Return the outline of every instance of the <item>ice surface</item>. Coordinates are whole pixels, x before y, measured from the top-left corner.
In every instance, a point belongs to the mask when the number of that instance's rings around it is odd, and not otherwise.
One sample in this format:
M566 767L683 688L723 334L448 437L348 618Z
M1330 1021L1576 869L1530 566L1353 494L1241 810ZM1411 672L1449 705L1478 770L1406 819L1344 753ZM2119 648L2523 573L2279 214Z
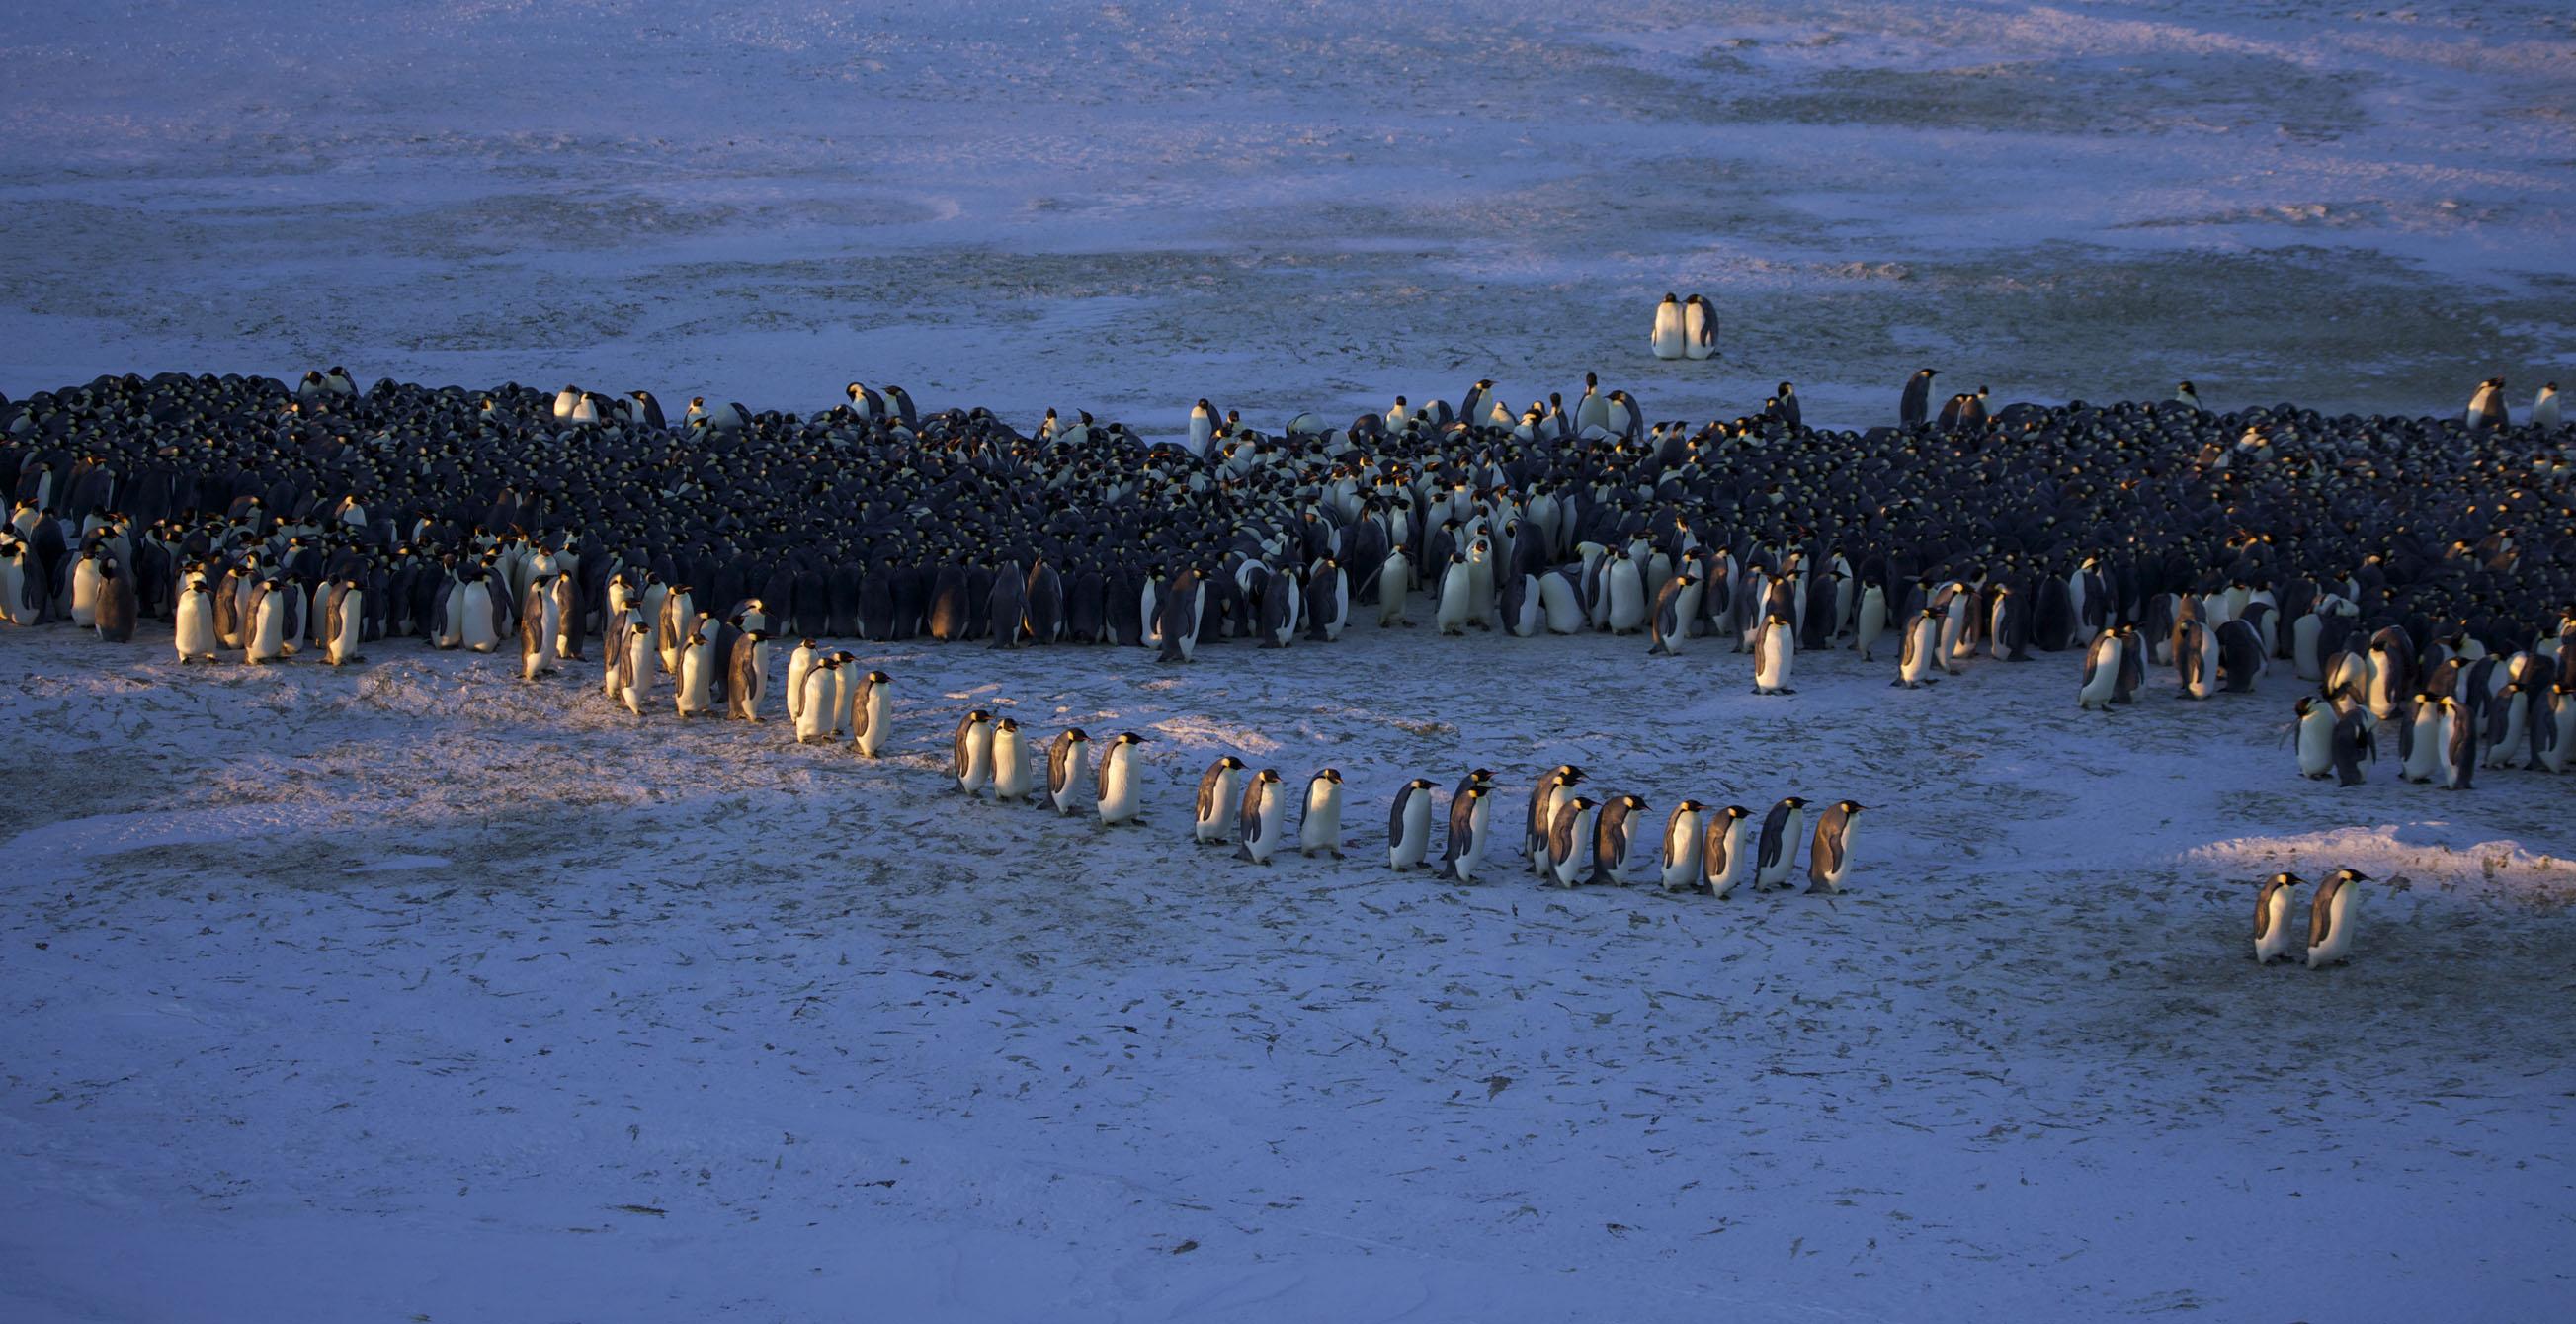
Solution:
M2329 409L2451 413L2490 374L2521 384L2569 372L2576 12L2556 4L2098 3L1362 3L1040 6L1017 3L99 3L22 3L0 35L11 90L0 109L0 389L16 394L125 369L295 371L345 361L363 380L536 381L825 408L847 380L902 381L926 404L1083 408L1172 431L1201 394L1275 428L1295 408L1369 408L1494 377L1515 405L1605 368L1662 417L1733 417L1793 378L1814 422L1885 423L1903 377L1928 363L2007 398L2162 398L2184 376L2217 408L2290 399ZM1710 293L1725 317L1721 360L1661 365L1644 354L1649 309L1667 289Z
M2566 1300L2567 1119L2576 1043L2563 1003L2576 875L2562 779L2490 771L2465 795L2397 783L2387 762L2350 791L2301 780L2280 737L2289 684L2194 705L2158 676L2136 710L2078 713L2072 654L1892 690L1892 663L1808 655L1791 699L1750 696L1747 660L1707 642L1660 660L1635 639L1457 640L1363 624L1336 646L1216 647L1179 669L1134 650L852 645L894 677L896 751L876 764L766 725L627 716L583 673L525 686L504 660L378 644L368 668L176 666L153 625L128 649L61 628L1 634L0 717L46 760L0 763L1 894L0 1315L15 1320L902 1319L2085 1318L2198 1310L2213 1318L2545 1318ZM1648 888L1542 891L1511 861L1471 889L1384 867L1385 798L1407 778L1497 768L1514 806L1537 769L1565 759L1651 804L1852 797L1870 805L1850 895L1670 898ZM970 704L1033 727L1147 732L1148 827L1121 830L956 797L944 772L949 725ZM1329 763L1348 776L1347 858L1252 866L1187 841L1195 777L1228 748L1297 779ZM2365 886L2352 966L2256 970L2249 958L2253 878L2351 865L2410 887Z

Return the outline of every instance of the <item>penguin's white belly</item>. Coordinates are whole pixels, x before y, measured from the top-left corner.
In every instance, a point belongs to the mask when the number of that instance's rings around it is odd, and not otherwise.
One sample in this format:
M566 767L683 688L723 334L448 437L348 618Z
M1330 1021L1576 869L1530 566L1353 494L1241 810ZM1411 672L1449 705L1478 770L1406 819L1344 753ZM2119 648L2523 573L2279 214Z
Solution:
M712 644L697 644L684 649L681 655L676 704L678 715L691 716L707 712L710 708L708 667Z
M1786 626L1774 626L1764 632L1756 679L1756 687L1766 692L1778 692L1786 688L1790 677L1793 650Z
M1413 794L1402 815L1399 833L1390 847L1390 862L1392 867L1407 868L1420 864L1427 855L1431 804L1431 794L1426 791Z
M2302 775L2313 778L2323 776L2331 771L2333 762L2331 741L2335 718L2312 711L2310 715L2298 721L2297 748Z
M857 749L865 757L876 757L885 737L887 717L887 699L882 685L870 687L864 706L865 721L856 738ZM1082 769L1076 767L1071 781L1078 786L1082 781ZM854 722L857 716L855 709L858 705L854 699Z
M1549 574L1539 578L1538 596L1544 612L1546 627L1551 634L1569 635L1582 632L1586 624L1584 614L1571 585L1561 575Z
M1615 633L1629 633L1644 626L1645 602L1642 578L1633 561L1616 563L1606 578L1608 605L1607 625Z
M1026 754L1018 733L997 733L993 745L993 788L996 799L1005 802L1017 802L1025 799L1030 788Z
M1664 845L1661 883L1666 890L1686 890L1698 883L1703 857L1703 824L1699 815L1683 815L1669 827Z

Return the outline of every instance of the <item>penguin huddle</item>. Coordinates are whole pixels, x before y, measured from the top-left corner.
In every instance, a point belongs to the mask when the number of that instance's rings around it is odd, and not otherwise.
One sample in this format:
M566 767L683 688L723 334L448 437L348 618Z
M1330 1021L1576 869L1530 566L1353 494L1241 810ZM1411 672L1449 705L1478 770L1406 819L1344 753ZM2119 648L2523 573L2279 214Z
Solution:
M2311 902L2309 931L2304 960L2311 971L2350 961L2357 918L2358 884L2372 880L2354 869L2340 868L2318 883ZM2259 884L2254 923L2254 957L2260 966L2288 958L2295 899L2293 889L2306 884L2296 874L2280 871Z

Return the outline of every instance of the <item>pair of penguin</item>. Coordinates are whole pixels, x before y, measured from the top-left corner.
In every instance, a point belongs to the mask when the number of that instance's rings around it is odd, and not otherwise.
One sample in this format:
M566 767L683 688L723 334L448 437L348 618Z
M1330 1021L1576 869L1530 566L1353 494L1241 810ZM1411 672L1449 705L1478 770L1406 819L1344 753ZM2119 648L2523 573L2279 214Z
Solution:
M1657 358L1667 360L1704 360L1715 356L1720 323L1713 306L1705 297L1695 293L1685 302L1668 292L1656 308L1649 346Z
M2293 730L2301 776L2315 781L2333 777L2339 786L2361 785L2365 780L2361 767L2363 760L2376 761L2377 749L2370 717L2359 704L2303 695L2295 702Z
M2474 392L2463 416L2464 426L2473 433L2511 427L2509 409L2502 395L2507 384L2502 376L2483 380ZM2531 426L2554 428L2562 424L2562 410L2557 382L2543 384L2534 399L2528 421Z
M2340 868L2319 883L2312 899L2306 965L2311 970L2349 961L2352 952L2358 884L2372 880L2352 868ZM2295 899L2291 890L2305 882L2295 874L2280 871L2264 881L2258 892L2254 921L2254 957L2262 966L2287 957L2291 909Z
M1044 786L1035 784L1029 762L1031 747L1017 720L977 708L960 719L952 738L950 775L962 793L975 798L989 789L998 804L1027 804L1037 794L1040 807L1053 809L1062 816L1095 811L1104 825L1143 824L1135 764L1136 749L1146 738L1133 732L1121 733L1100 754L1096 765L1088 764L1089 735L1080 728L1068 728L1046 750Z
M1241 758L1228 753L1213 762L1200 778L1194 806L1193 839L1202 844L1238 843L1237 857L1267 866L1286 837L1287 793L1282 776L1273 768L1251 771ZM1343 776L1337 769L1326 767L1310 776L1301 804L1298 827L1300 855L1310 857L1321 851L1342 859L1341 821L1344 799Z

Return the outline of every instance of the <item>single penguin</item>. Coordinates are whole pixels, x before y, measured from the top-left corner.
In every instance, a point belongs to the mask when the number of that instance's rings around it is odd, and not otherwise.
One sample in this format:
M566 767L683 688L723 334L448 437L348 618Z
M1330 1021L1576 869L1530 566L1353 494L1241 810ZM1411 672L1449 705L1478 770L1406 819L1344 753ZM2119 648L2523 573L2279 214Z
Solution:
M1300 821L1300 848L1302 856L1310 857L1320 851L1339 859L1344 857L1340 842L1340 830L1344 793L1342 773L1329 767L1316 772L1311 779L1304 800Z
M952 775L960 791L971 797L979 796L994 780L993 755L993 717L987 710L975 709L964 715L955 729L952 741Z
M765 695L768 654L767 633L748 629L735 638L727 667L727 703L730 714L734 719L753 723L761 723L760 704Z
M2124 642L2116 632L2106 631L2094 637L2085 654L2082 679L2079 689L2079 710L2109 710L2122 668Z
M2464 424L2472 433L2509 427L2509 416L2503 393L2505 380L2499 377L2484 380L2474 394L2464 414Z
M643 621L635 620L629 624L626 639L610 646L624 651L619 673L619 699L632 715L644 716L644 705L649 702L652 679L656 672L652 628Z
M851 716L854 747L861 757L878 758L888 733L888 708L890 697L886 687L892 678L886 673L873 670L862 674L852 695Z
M174 648L181 663L213 662L217 659L218 645L214 627L215 608L213 592L202 583L191 583L180 593L175 612Z
M1667 292L1655 310L1650 341L1651 350L1657 359L1674 360L1684 358L1686 351L1687 331L1683 306L1675 294Z
M1559 803L1575 793L1572 788L1583 779L1584 773L1572 764L1559 765L1543 776L1532 792L1526 823L1525 847L1532 871L1543 876L1548 870L1548 837L1553 828Z
M2259 889L2254 921L2254 957L2261 966L2287 956L2294 889L2304 881L2292 873L2280 872L2264 881Z
M1933 379L1938 375L1938 370L1926 368L1919 370L1909 378L1903 390L1900 403L1900 426L1911 428L1925 423L1930 418L1929 395Z
M1267 867L1284 833L1286 806L1279 773L1275 769L1265 768L1246 779L1238 811L1238 857Z
M1704 846L1703 838L1708 807L1695 800L1683 799L1669 813L1663 836L1660 857L1662 887L1667 891L1690 891L1700 886Z
M1488 851L1493 793L1490 786L1472 783L1453 801L1446 849L1448 868L1460 882L1473 883L1475 873Z
M2375 762L2377 755L2374 730L2367 715L2358 709L2347 709L2336 719L2331 742L2332 762L2339 787L2364 784L2365 779L2360 765L2365 758Z
M1810 850L1808 893L1840 893L1848 870L1858 815L1865 807L1854 801L1844 799L1825 809L1817 818Z
M814 638L804 638L791 652L786 665L784 688L784 699L788 717L791 722L798 721L802 712L804 682L822 656Z
M1805 825L1805 798L1787 797L1776 803L1766 816L1759 834L1753 883L1756 891L1786 888L1797 854L1800 835Z
M1943 625L1943 613L1927 605L1904 634L1899 659L1899 676L1891 685L1912 689L1939 682L1929 675L1935 664Z
M1792 662L1796 650L1794 624L1788 615L1774 611L1757 632L1755 642L1756 669L1753 693L1760 695L1786 695L1796 693L1789 685Z
M1635 833L1643 821L1642 814L1648 807L1645 801L1631 793L1609 798L1599 809L1593 834L1592 867L1585 881L1591 884L1616 886L1624 884L1623 874L1632 850Z
M1684 302L1684 347L1686 357L1692 360L1703 360L1713 357L1718 350L1719 320L1712 303L1704 296L1695 293Z
M994 723L990 748L993 793L997 802L1012 805L1026 804L1031 787L1028 751L1018 724L1014 718L1004 717Z
M1137 747L1145 738L1133 732L1123 732L1102 752L1096 773L1095 806L1104 825L1115 826L1122 824L1143 825L1134 762Z
M1705 818L1701 863L1701 884L1715 899L1726 899L1747 871L1752 859L1745 840L1750 820L1750 810L1740 805L1729 805Z
M2310 970L2348 961L2351 953L2356 912L2357 884L2369 880L2367 876L2349 868L2339 869L2319 883L2311 905L2311 923L2306 963Z
M1391 806L1389 817L1389 856L1391 869L1404 870L1424 866L1431 840L1435 783L1423 778L1414 778L1399 789Z
M802 684L803 692L794 721L796 739L799 744L823 742L829 739L832 709L838 681L836 674L839 665L836 659L827 656L814 664L806 671Z
M132 641L140 606L134 580L112 559L102 563L93 614L93 626L98 638L105 642L123 643Z
M718 662L715 656L715 622L701 612L690 628L680 651L680 666L675 687L675 708L680 717L713 716L712 691Z
M2528 420L2531 426L2541 428L2556 428L2562 424L2562 408L2558 384L2552 382L2543 385L2535 397Z
M2313 696L2301 696L2294 706L2294 735L2300 775L2311 780L2321 780L2334 774L2334 731L2339 715L2331 703Z
M1088 812L1095 802L1095 789L1088 756L1089 740L1086 732L1079 728L1068 728L1050 744L1048 756L1048 801L1060 816L1068 816Z
M2194 383L2188 379L2178 382L2174 399L2196 413L2206 413L2206 409L2196 391Z
M1222 844L1239 840L1240 825L1237 819L1246 764L1234 754L1225 754L1210 764L1200 779L1194 811L1193 838L1199 844Z

